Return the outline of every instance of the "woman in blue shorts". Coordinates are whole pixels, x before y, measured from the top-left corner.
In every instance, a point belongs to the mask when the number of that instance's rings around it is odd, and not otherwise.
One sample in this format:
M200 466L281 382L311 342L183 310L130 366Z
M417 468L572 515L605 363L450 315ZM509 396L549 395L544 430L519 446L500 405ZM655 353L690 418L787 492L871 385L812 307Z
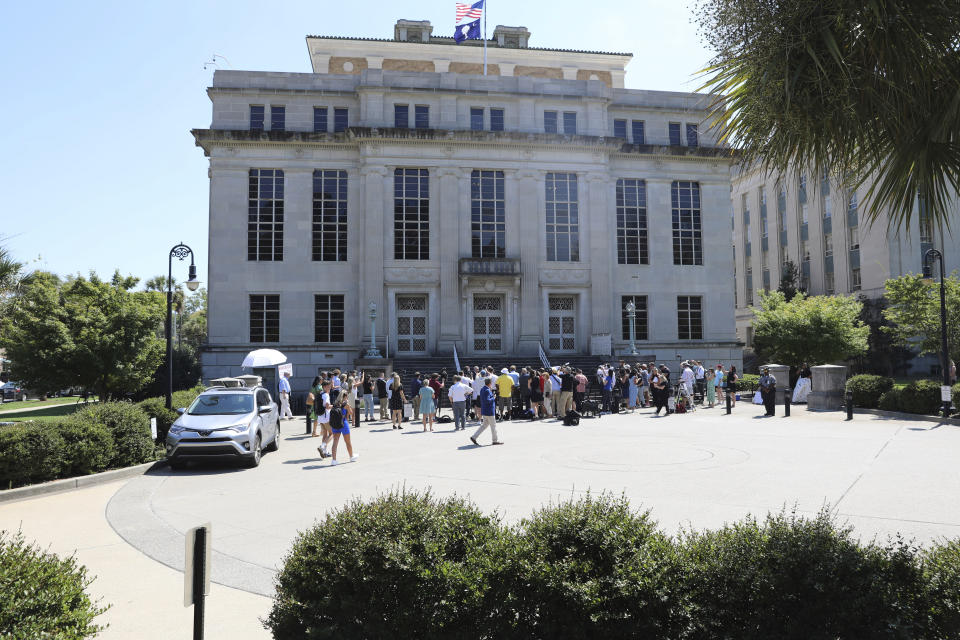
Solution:
M331 466L338 465L337 452L339 441L342 436L347 448L350 462L356 462L359 456L353 452L350 433L350 426L347 417L347 412L342 403L338 402L336 406L331 409L331 417L334 412L338 412L341 418L339 427L335 427L335 419L331 418L330 426L333 434L333 443L331 451L332 457Z

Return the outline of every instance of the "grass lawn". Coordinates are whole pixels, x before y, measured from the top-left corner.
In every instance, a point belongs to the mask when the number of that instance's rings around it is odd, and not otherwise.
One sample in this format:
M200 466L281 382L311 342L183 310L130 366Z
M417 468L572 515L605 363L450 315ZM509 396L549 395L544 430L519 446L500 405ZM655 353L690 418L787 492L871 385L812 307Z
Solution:
M33 410L24 410L7 413L0 413L0 422L20 422L32 420L54 420L72 414L85 405L81 404L76 404L75 402L67 404L62 403Z
M71 404L77 404L78 397L74 396L70 397L52 398L45 400L32 399L25 401L10 402L10 401L0 404L0 415L6 411L10 411L19 412L25 409Z

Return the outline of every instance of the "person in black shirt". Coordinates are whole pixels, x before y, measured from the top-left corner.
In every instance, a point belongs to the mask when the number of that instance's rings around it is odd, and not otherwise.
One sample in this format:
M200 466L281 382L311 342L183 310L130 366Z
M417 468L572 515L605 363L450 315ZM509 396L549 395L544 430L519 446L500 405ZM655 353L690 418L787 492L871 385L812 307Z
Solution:
M388 412L387 400L388 396L387 389L387 384L382 373L381 374L376 381L377 393L379 404L379 420L382 421L388 419Z
M519 377L519 393L524 409L530 409L530 394L529 381L530 377L527 368L521 368L521 373Z
M374 383L372 378L364 373L362 380L362 391L365 408L365 419L369 422L374 420L374 398L373 394L374 390Z
M561 386L558 405L555 414L562 420L568 411L573 408L573 393L576 383L574 376L568 367L562 367L560 375Z

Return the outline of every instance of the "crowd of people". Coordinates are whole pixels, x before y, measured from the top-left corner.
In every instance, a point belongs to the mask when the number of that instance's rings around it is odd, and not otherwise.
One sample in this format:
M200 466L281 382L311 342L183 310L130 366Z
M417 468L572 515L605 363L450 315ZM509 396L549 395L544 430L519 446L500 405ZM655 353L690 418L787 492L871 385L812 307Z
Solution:
M404 382L399 373L377 375L360 371L342 372L338 370L323 373L314 379L307 395L307 433L321 439L318 450L322 458L331 457L331 464L338 464L337 449L342 438L351 461L357 461L350 437L350 425L357 425L360 399L365 421L390 421L393 429L401 430L414 424L429 433L438 422L453 422L455 431L466 431L468 421L480 424L470 439L476 444L485 430L490 429L493 444L502 444L496 426L497 421L518 420L566 419L569 415L600 414L653 407L657 416L692 411L697 405L712 408L729 394L734 404L739 376L735 366L704 367L702 361L682 361L676 381L671 380L671 369L665 364L600 364L590 377L581 369L567 365L556 367L506 367L496 371L494 367L467 367L451 375L446 369L428 374L416 372ZM288 415L289 384L284 378L281 387L284 415ZM451 416L440 416L442 405L449 407Z

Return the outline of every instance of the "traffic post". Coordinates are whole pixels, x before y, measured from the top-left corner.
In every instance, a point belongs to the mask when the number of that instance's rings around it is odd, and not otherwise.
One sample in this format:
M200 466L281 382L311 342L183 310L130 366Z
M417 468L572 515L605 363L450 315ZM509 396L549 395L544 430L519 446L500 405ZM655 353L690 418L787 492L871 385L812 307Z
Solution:
M194 605L193 640L203 640L204 633L205 597L210 591L211 524L207 524L188 530L185 539L184 592L184 606Z

